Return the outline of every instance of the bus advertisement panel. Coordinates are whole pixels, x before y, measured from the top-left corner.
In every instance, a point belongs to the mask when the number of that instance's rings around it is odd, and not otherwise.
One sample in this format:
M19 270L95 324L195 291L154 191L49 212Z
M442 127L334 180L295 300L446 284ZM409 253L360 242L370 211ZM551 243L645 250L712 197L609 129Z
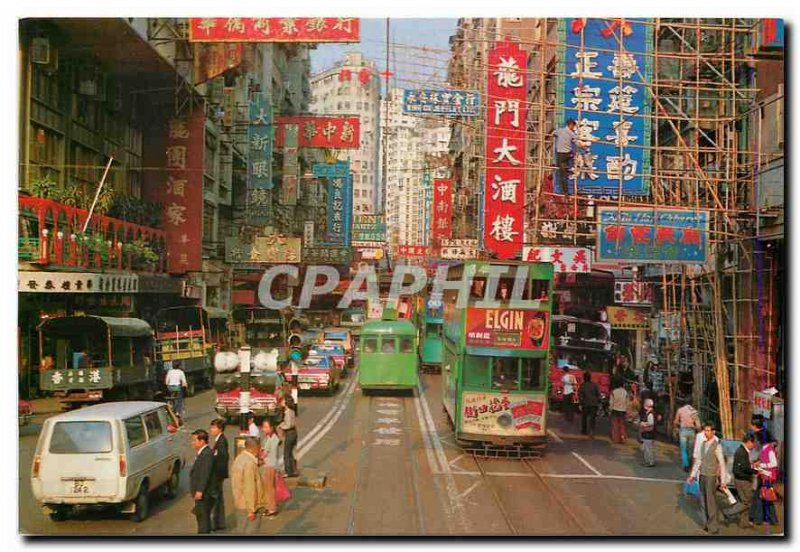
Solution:
M461 428L463 432L480 435L521 436L540 436L545 425L546 398L544 394L515 393L501 394L464 391L462 395L462 421Z
M488 309L471 307L467 309L466 334L466 345L478 347L494 347L536 351L546 351L549 346L548 324L549 312L540 310L498 309Z

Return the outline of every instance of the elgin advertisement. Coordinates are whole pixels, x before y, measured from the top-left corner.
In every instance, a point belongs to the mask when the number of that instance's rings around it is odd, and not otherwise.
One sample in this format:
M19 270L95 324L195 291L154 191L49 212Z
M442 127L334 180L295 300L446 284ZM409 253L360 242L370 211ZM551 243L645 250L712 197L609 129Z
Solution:
M549 312L543 311L512 309L503 309L467 308L467 323L466 346L489 347L536 351L547 350L549 341L548 329L549 325Z
M545 427L545 396L541 394L510 393L501 395L476 392L464 392L462 396L461 431L465 433L486 434L505 436L529 436L544 435Z

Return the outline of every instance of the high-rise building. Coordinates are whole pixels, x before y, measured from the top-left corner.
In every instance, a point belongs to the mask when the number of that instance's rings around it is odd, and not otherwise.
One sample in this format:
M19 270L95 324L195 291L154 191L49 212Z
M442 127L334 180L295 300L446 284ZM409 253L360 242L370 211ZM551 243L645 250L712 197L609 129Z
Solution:
M382 211L383 198L381 197L379 152L380 144L380 82L374 62L363 59L360 52L349 52L341 62L311 78L311 88L312 96L310 111L318 115L358 115L360 119L360 135L361 145L358 150L348 150L346 154L350 159L353 176L353 215L374 214Z

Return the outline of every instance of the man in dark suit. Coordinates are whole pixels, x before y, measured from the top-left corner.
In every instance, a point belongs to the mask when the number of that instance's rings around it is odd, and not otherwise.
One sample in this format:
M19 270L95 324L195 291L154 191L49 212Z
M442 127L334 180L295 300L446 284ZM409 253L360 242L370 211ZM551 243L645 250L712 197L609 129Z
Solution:
M749 521L749 513L753 498L753 478L757 472L753 469L749 454L756 446L756 435L749 430L742 439L742 444L735 452L733 464L733 475L739 501L731 507L723 510L723 514L729 518L739 517L738 522L740 528L753 527L753 523Z
M229 477L229 451L228 442L224 433L226 424L224 419L220 418L216 418L211 422L209 430L210 438L210 445L214 458L214 467L213 471L214 487L211 493L213 499L213 503L211 507L211 517L212 527L214 531L225 531L225 514L223 490L224 480Z
M206 534L211 532L210 513L210 507L213 499L210 495L214 485L213 469L214 465L214 456L208 445L209 436L205 430L199 429L192 432L192 446L197 451L195 461L190 472L190 489L194 502L194 512L197 522L199 534Z
M583 382L579 390L579 396L581 407L582 420L581 429L582 434L586 435L588 430L588 434L590 439L594 438L597 409L600 404L600 394L599 387L591 378L591 373L587 369L583 375Z

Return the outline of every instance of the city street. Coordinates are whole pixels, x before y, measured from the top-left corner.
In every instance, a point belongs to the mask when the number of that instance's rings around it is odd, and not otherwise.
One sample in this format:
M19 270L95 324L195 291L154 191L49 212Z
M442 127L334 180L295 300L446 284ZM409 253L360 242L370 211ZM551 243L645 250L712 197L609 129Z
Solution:
M262 520L262 534L297 535L674 535L702 536L697 503L681 495L683 477L676 447L659 442L656 468L642 467L634 438L625 445L612 445L603 433L608 421L601 418L597 439L589 440L551 412L551 439L544 458L527 460L477 459L464 453L454 442L439 401L439 375L424 376L421 395L361 395L353 375L344 381L336 396L301 396L299 421L301 468L302 474L326 474L325 488L293 487L293 497L276 519ZM181 493L176 500L153 499L151 517L140 524L112 512L84 512L64 522L54 522L42 513L29 492L31 462L39 419L20 431L20 530L27 534L139 534L158 535L193 534L196 530L188 488L187 467L181 480ZM213 416L213 391L205 391L187 401L188 419L185 428L187 458L192 458L188 435L195 427L206 427ZM225 485L229 526L234 524L229 482ZM721 535L753 534L722 523ZM647 503L648 515L634 515L643 503ZM237 433L236 427L226 430L230 441Z

